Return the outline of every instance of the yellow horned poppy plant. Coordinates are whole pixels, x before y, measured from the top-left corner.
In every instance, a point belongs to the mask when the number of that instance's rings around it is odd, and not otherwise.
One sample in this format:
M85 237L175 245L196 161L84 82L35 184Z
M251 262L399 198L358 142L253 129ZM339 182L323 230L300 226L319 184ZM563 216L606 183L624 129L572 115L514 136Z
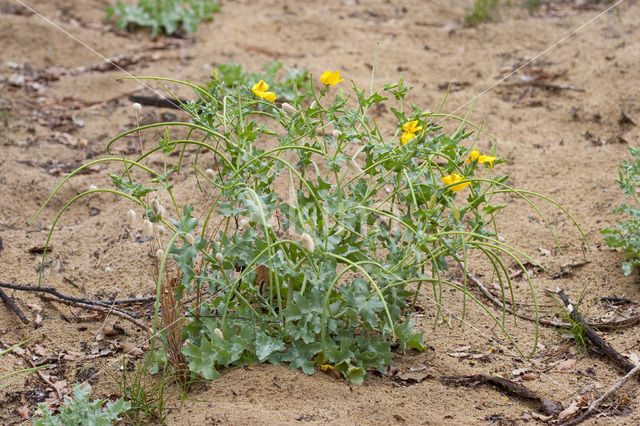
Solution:
M258 83L254 84L251 90L257 96L270 102L274 102L276 98L275 92L268 92L269 86L264 80L260 80Z
M458 174L454 172L449 175L442 177L442 180L445 185L450 185L463 180L467 178ZM448 187L453 191L458 191L463 190L466 186L470 184L470 182L466 182Z
M338 71L333 72L327 71L325 71L320 78L320 80L323 84L328 85L335 85L340 82L344 81L344 79L340 79L340 72Z

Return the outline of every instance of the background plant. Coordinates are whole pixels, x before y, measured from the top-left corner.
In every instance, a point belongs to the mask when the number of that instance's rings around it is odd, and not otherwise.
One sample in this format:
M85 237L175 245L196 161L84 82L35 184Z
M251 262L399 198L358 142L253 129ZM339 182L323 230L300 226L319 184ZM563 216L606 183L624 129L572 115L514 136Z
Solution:
M116 17L116 26L123 31L131 24L141 27L151 27L152 37L162 31L169 36L181 29L188 34L195 32L201 20L213 20L213 13L221 11L218 3L208 0L138 0L137 5L128 4L118 0L115 6L106 8L107 20Z
M622 269L625 275L630 275L634 268L640 265L640 202L637 195L638 186L640 183L640 148L630 147L629 150L635 161L624 161L619 167L619 179L615 181L618 183L627 200L631 199L634 203L631 205L623 204L614 210L615 213L624 213L631 217L630 219L619 222L615 228L607 228L602 231L604 235L604 240L607 245L615 248L624 253L624 261L622 265Z
M442 274L452 263L466 267L469 253L475 250L484 256L502 290L502 300L514 297L505 261L515 261L529 278L521 262L527 255L499 240L495 217L506 205L494 202L496 195L513 192L540 213L530 198L539 194L514 189L493 169L504 161L492 152L481 152L469 138L474 134L467 127L483 132L465 119L423 110L415 105L405 110L404 99L410 89L402 79L367 93L352 83L352 95L345 95L338 72L324 72L317 90L306 73L290 81L289 102L268 101L281 96L264 79L248 81L236 65L218 69L205 87L179 81L193 89L197 99L183 106L192 116L191 123L162 123L138 127L113 138L107 149L131 133L165 127L165 131L157 146L135 159L112 157L91 161L63 180L62 185L83 167L106 161L123 163L124 172L110 175L116 189L91 190L79 195L64 207L57 217L77 198L98 191L117 193L143 207L146 233L164 246L159 250L155 328L157 332L165 270L176 267L175 301L184 301L186 295L195 295L196 305L180 305L185 314L181 336L185 343L182 352L191 371L207 379L217 378L221 367L258 362L286 363L311 375L317 366L324 370L333 369L354 383L363 382L370 368L383 369L391 364L391 347L423 349L423 332L415 332L411 315L425 285L436 308L435 323L439 322L445 285L463 292L463 320L468 297L480 304L510 338L504 326L506 311L499 320L466 290L466 277L462 285L446 280ZM184 172L184 151L195 148L196 154L192 167L198 189L213 194L213 201L198 216L193 205L179 205L171 175ZM167 366L177 339L163 334L163 349L150 351L157 365ZM383 107L392 100L393 126L382 126L368 113L371 106ZM446 117L460 121L460 126L450 135L435 121ZM164 169L154 170L144 163L157 155L164 156ZM165 210L156 197L165 191L172 203ZM170 129L188 129L185 138L171 138ZM169 165L170 152L181 149L177 164ZM169 228L171 237L159 237L159 225Z
M122 399L118 399L114 402L110 402L103 408L104 401L100 399L91 400L89 399L91 388L86 384L79 384L74 387L74 399L65 398L65 402L61 406L57 415L48 410L47 406L42 403L39 407L43 414L42 419L34 419L33 426L52 426L109 425L113 424L122 419L119 416L130 408L130 404Z

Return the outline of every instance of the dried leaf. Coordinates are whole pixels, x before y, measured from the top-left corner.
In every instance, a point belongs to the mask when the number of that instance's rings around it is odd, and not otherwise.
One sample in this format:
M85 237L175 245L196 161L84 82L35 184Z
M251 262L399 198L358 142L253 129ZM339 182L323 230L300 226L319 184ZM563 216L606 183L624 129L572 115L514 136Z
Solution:
M139 347L134 344L130 342L124 342L120 345L125 354L135 357L142 356L143 352Z
M573 401L569 406L558 415L557 420L563 420L575 414L579 411L579 406L577 401Z
M556 370L559 371L569 371L569 370L573 369L576 364L577 360L574 358L559 362L556 366Z
M30 411L28 407L27 406L23 406L19 408L18 407L17 412L18 414L22 420L26 420L28 419L30 415Z

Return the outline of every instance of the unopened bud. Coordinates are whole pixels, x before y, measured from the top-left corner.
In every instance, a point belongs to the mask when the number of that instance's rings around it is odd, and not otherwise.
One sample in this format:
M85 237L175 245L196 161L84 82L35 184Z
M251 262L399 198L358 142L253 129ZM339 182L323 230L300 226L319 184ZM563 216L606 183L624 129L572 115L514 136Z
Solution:
M195 244L195 240L192 234L191 233L187 233L185 236L185 240L189 245L193 245Z
M156 215L158 219L165 217L165 214L166 212L163 206L160 206Z
M151 208L155 215L158 216L159 216L159 211L162 207L160 203L157 199L155 199L151 201Z
M91 186L90 184L89 190L94 191L92 190L97 190L97 186L93 184Z
M240 230L244 230L248 227L249 223L249 219L247 218L241 218L238 225L239 225Z
M301 236L301 240L306 250L310 252L313 252L315 248L315 244L314 241L310 235L304 232Z
M336 129L332 131L332 134L335 139L338 139L342 134L343 133L339 130Z
M142 108L141 104L137 103L133 103L132 106L133 110L137 113L139 113L140 112Z
M215 256L218 263L222 265L224 262L224 255L223 257L222 253L218 252Z
M156 257L161 261L164 256L164 250L160 248L158 248L155 253Z
M148 237L149 238L153 237L153 225L149 220L145 219L142 225L142 232L144 237Z
M219 328L215 328L214 330L214 334L219 338L222 340L224 340L224 336L222 332Z
M130 209L127 213L127 225L128 223L129 227L133 227L134 224L136 219L136 212L132 209Z
M282 108L286 114L292 115L296 113L297 112L296 108L291 105L290 104L285 102L285 103L282 104Z
M205 174L208 178L213 180L215 177L215 171L210 168L208 168L205 170Z

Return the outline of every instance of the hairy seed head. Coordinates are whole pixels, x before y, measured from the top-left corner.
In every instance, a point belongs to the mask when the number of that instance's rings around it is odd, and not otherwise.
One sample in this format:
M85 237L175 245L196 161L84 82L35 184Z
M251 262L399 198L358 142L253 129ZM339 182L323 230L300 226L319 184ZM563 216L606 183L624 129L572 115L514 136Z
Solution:
M155 253L156 257L161 261L164 255L164 250L160 248L158 248Z
M205 174L208 178L213 180L215 177L215 171L210 168L208 168L205 170Z
M191 233L187 233L185 236L185 240L189 245L193 245L195 244L195 240L193 235Z
M336 129L332 131L332 134L335 139L338 139L341 135L343 133L339 130Z
M249 219L244 217L239 220L239 226L240 230L244 230L248 227L249 223Z
M98 189L96 185L95 184L91 184L93 185L90 185L89 190L94 191L92 190L96 190Z
M127 213L127 225L128 223L129 227L133 227L134 224L136 219L136 212L132 209L130 209Z
M214 334L222 340L224 340L224 336L222 332L219 328L215 328L214 330Z
M301 240L306 250L310 252L313 252L315 248L315 244L313 238L306 232L301 235Z
M224 255L223 257L222 253L218 252L215 256L217 261L219 264L223 264L224 262Z
M285 103L282 104L282 108L286 114L292 115L296 113L297 112L296 108L291 105L290 104L285 102Z
M137 113L139 113L141 111L142 107L142 105L138 103L133 103L132 106L133 110Z
M160 203L157 199L155 199L151 201L151 206L152 210L157 217L159 212L159 211L162 207Z
M143 222L142 227L142 232L144 237L148 237L149 238L153 237L153 225L149 220L145 219Z

